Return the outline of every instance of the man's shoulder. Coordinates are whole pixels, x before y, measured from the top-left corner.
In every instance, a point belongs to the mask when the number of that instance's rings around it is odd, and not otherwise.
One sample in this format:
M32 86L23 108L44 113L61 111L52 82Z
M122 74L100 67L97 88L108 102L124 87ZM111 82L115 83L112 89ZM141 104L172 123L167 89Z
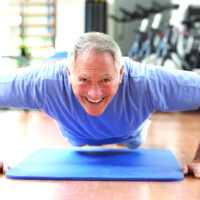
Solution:
M148 69L145 64L143 64L139 62L134 61L131 59L127 57L123 57L124 69L123 74L124 76L133 77L133 78L136 77L146 76L146 74L148 70Z
M171 74L177 74L177 70L173 70L159 66L155 65L138 62L131 59L127 57L123 57L124 69L124 76L134 77L136 78L140 77L144 77L154 79L158 79L156 78L168 76Z
M60 80L64 78L65 80L67 77L67 72L65 63L61 62L56 62L54 63L45 63L40 66L41 67L36 67L34 71L35 71L35 75L36 74L40 77L44 79L56 79Z

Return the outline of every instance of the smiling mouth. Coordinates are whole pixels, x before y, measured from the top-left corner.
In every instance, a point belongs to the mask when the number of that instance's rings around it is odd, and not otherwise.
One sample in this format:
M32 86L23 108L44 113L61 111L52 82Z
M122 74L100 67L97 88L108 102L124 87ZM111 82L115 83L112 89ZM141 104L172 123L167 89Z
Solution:
M95 104L99 103L103 101L104 97L100 99L96 100L93 100L86 97L87 101L91 102L89 103L94 103Z

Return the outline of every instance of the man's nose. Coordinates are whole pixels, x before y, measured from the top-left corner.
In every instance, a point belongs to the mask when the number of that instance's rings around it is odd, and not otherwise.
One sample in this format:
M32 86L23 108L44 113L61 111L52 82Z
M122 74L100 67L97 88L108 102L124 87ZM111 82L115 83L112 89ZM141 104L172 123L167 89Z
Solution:
M89 88L88 94L89 96L92 100L96 100L100 98L101 98L103 93L99 85L98 84L94 84L90 86L92 87Z

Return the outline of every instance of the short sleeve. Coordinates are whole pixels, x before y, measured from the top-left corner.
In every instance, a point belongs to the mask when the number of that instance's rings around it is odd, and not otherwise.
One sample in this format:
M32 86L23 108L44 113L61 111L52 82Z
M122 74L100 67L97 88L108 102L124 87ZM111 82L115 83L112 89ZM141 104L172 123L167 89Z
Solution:
M196 73L180 70L174 70L166 69L161 67L157 67L149 66L147 77L147 86L149 95L153 106L155 110L165 111L177 111L194 110L199 108L200 104L200 77Z

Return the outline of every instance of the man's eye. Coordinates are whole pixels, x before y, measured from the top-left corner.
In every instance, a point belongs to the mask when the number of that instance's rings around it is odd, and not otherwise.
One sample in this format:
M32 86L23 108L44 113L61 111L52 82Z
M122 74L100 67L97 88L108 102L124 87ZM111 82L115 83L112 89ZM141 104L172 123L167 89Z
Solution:
M86 82L88 80L84 78L83 78L79 80L81 81L79 82Z
M103 79L103 82L106 83L110 81L110 79Z

